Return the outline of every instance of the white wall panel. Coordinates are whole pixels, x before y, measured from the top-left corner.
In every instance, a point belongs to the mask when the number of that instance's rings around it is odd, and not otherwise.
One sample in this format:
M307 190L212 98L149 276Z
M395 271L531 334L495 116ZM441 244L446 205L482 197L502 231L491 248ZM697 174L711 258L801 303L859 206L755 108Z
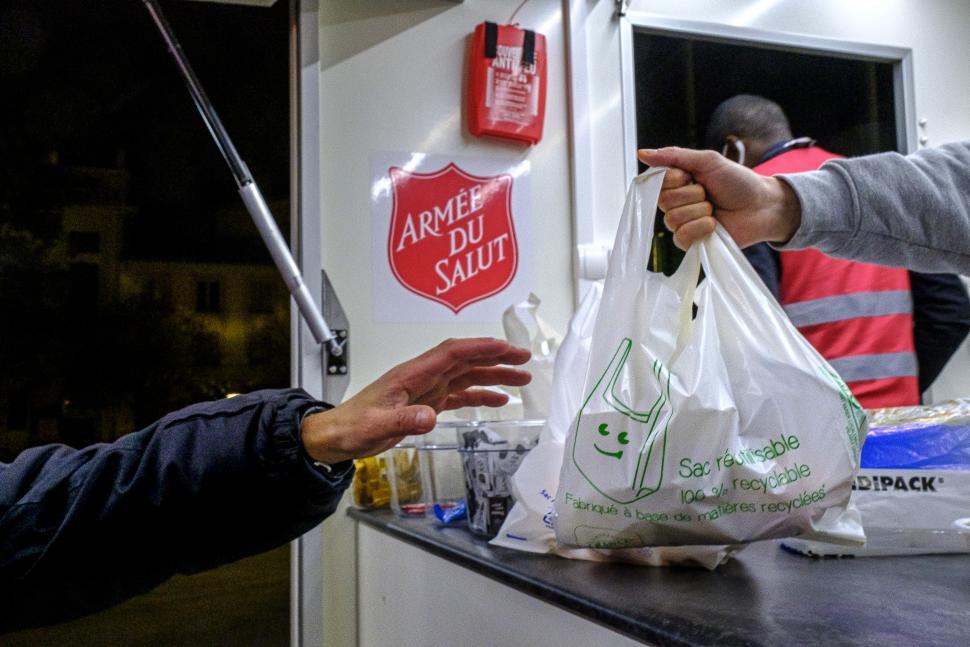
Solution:
M565 647L569 646L628 647L642 644L604 627L381 533L360 523L359 538L361 560L360 579L360 616L359 647ZM560 558L550 556L551 566Z
M321 112L323 263L345 303L353 330L352 393L394 364L451 335L503 335L499 320L491 324L441 324L427 325L375 324L372 315L370 260L369 154L381 150L530 159L533 228L538 245L531 252L538 261L535 290L544 301L540 313L556 326L563 329L574 304L571 294L571 230L565 82L561 6L558 0L532 0L520 12L516 21L547 36L549 76L544 141L534 147L468 136L463 121L463 83L467 38L476 25L486 19L504 23L518 3L511 0L467 0L461 4L415 0L410 2L329 3L321 9Z
M557 328L563 331L573 308L571 216L563 25L560 0L531 0L519 13L516 21L547 36L548 80L544 140L535 147L470 137L463 122L464 74L468 36L481 21L505 22L520 0L369 0L349 0L320 4L320 105L322 262L342 300L351 323L351 384L348 397L392 366L451 336L504 336L499 320L489 324L377 324L373 317L371 262L370 153L383 150L528 159L531 165L530 188L534 249L520 251L535 256L535 291L544 302L539 313ZM323 571L325 645L352 645L356 643L356 557L354 523L339 512L324 524Z

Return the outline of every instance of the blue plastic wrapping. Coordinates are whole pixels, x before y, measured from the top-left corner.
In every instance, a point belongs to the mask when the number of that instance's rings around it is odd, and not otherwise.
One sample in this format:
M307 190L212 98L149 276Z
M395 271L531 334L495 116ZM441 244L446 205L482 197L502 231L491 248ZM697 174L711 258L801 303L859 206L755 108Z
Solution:
M970 471L970 400L959 400L926 407L905 407L878 410L871 413L870 428L861 453L861 468L866 469L922 469Z

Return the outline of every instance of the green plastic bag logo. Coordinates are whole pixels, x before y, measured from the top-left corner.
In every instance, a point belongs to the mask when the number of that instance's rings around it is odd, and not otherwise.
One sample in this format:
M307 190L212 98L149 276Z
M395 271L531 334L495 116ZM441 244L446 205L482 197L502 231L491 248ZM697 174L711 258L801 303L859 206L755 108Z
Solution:
M618 530L610 528L604 528L585 525L580 525L575 530L575 534L577 545L600 549L633 548L645 546L645 542L642 536L631 530Z
M672 412L670 401L670 373L659 360L654 360L651 376L631 376L638 391L649 389L656 392L656 399L647 411L637 411L622 401L617 392L617 386L632 349L632 339L623 338L604 372L585 399L577 419L573 435L572 460L577 469L595 490L612 501L625 504L639 500L656 492L662 483L668 425ZM644 393L641 401L648 401L653 394ZM606 412L591 412L607 408Z

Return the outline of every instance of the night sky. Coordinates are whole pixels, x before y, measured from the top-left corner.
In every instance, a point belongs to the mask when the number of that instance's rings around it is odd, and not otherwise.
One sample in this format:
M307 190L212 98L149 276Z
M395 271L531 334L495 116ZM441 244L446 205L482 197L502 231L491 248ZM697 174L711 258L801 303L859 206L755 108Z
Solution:
M216 234L214 214L220 210L241 208L234 181L198 115L157 30L141 2L134 0L0 0L0 205L5 211L38 191L37 178L51 151L58 151L62 165L115 167L122 151L131 177L129 200L140 212L127 231L126 246L138 256L158 256L169 250L204 250ZM168 0L162 5L196 72L244 160L248 164L267 199L285 198L289 191L288 110L288 10L286 1L268 9ZM274 214L285 224L288 213Z

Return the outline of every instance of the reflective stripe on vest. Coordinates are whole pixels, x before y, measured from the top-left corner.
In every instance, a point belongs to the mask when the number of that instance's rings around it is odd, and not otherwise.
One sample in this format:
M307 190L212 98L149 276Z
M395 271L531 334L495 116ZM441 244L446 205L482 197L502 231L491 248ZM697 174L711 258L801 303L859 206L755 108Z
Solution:
M832 296L782 305L794 325L799 328L818 324L857 318L912 313L912 297L910 291L882 291L878 292L863 292Z
M828 360L832 367L847 382L853 382L905 376L916 377L918 368L915 354L910 352L901 352L897 353L889 353L843 357Z

